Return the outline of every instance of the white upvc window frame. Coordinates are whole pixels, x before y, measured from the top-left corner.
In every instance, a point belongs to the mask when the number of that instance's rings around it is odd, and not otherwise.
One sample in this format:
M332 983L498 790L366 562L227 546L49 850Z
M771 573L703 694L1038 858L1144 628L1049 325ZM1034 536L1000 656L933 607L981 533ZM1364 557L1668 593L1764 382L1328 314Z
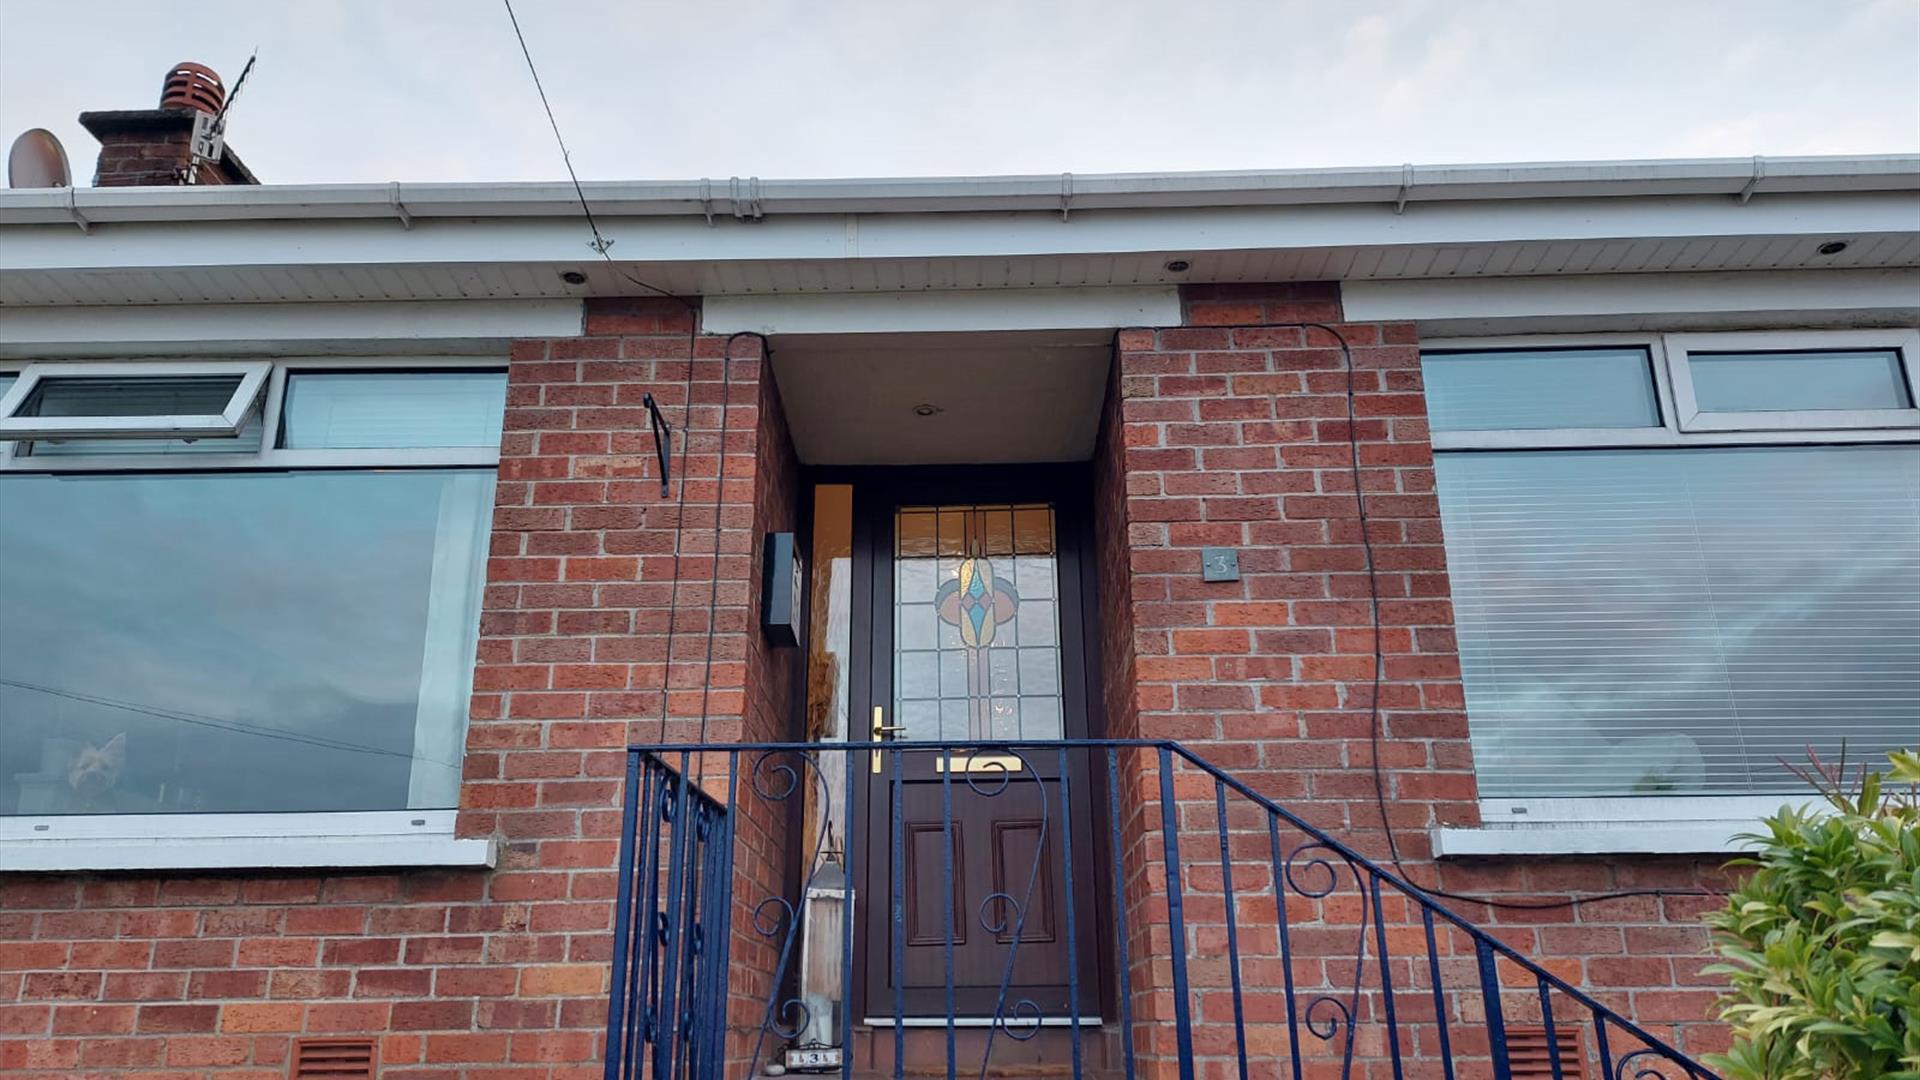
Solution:
M1736 432L1860 430L1920 428L1920 330L1854 330L1817 332L1680 333L1665 335L1665 346L1678 425L1683 432ZM1692 374L1692 358L1695 353L1782 353L1887 349L1895 352L1909 402L1905 408L1845 410L1703 411L1697 402Z
M29 363L20 371L18 379L0 398L0 438L12 441L139 438L236 438L258 400L274 365L269 361L168 361L148 362L56 363ZM85 380L136 377L215 377L239 375L235 389L220 413L187 415L15 416L46 378Z
M498 467L497 447L445 447L299 450L279 447L289 374L357 372L506 371L505 360L497 356L312 356L280 357L268 362L261 408L262 438L259 450L240 452L205 452L187 456L89 454L42 458L20 451L20 444L32 438L0 437L0 471L63 472L273 470L316 468L435 467ZM5 392L10 402L33 368L47 369L112 367L120 374L160 374L178 361L167 359L116 361L109 365L44 361L22 364L0 363L0 374L19 373L20 379Z
M492 867L497 860L498 842L492 837L467 838L455 836L456 809L401 809L371 811L0 816L0 872L90 872L101 871L409 867ZM259 450L171 455L86 454L43 458L21 453L15 437L0 440L0 485L8 474L245 472L356 468L498 468L498 447L445 447L292 451L278 446L289 374L364 372L507 371L504 356L286 356L246 363L264 368L258 399L263 432ZM147 375L207 372L221 362L195 363L160 357L109 362L0 361L0 376L20 376L3 394L9 409L32 390L28 376L79 374ZM150 437L150 433L118 431L112 437Z
M1666 333L1662 332L1443 337L1423 340L1422 353L1633 347L1647 350L1660 416L1660 425L1636 428L1526 429L1432 431L1433 451L1666 449L1742 446L1920 443L1920 410L1845 410L1724 414L1743 418L1736 427L1688 424L1702 415L1692 407L1688 353L1898 348L1910 391L1920 373L1920 328L1899 327L1861 330ZM1729 854L1742 850L1734 835L1757 829L1759 818L1785 805L1809 805L1812 800L1797 794L1731 795L1479 798L1482 825L1474 828L1442 827L1434 833L1435 853L1443 857L1624 853ZM1855 426L1831 426L1840 419ZM1920 407L1920 393L1909 398Z
M1784 351L1848 348L1897 348L1902 350L1903 367L1909 382L1920 376L1920 332L1908 327L1877 330L1566 334L1426 339L1422 344L1422 353L1623 347L1647 349L1661 421L1658 426L1616 428L1435 430L1430 435L1435 452L1462 450L1594 449L1666 448L1813 443L1890 443L1920 441L1920 409L1890 410L1717 414L1781 418L1825 418L1914 412L1915 424L1871 424L1855 427L1770 425L1711 431L1683 426L1683 411L1676 386L1675 351L1684 359L1685 352Z

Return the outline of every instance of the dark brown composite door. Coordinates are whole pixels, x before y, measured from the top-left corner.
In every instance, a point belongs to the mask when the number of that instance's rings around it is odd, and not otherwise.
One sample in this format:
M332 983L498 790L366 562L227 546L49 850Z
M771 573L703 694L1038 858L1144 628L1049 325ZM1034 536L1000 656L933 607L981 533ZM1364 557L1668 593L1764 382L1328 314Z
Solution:
M1091 826L1089 764L1083 753L1044 749L968 757L927 749L875 753L863 766L866 829L861 910L866 1018L944 1018L950 966L955 1017L1031 1019L1026 1001L1047 1017L1072 1016L1068 972L1079 968L1078 1015L1098 1016L1095 895L1100 891ZM1090 683L1084 661L1086 520L1080 507L1054 489L1012 499L977 485L872 488L860 509L866 577L856 609L870 614L866 702L860 727L905 747L939 741L1086 738ZM1068 890L1067 851L1072 850L1072 894Z

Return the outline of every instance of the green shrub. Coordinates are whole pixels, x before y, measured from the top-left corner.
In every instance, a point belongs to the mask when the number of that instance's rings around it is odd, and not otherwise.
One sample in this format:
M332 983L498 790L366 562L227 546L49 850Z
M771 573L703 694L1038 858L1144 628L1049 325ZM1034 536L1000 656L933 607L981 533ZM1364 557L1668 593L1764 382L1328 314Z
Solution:
M1890 754L1890 775L1866 771L1849 785L1844 761L1834 768L1813 757L1811 770L1799 772L1823 794L1831 809L1784 808L1766 820L1767 833L1742 836L1759 848L1735 864L1756 867L1723 909L1707 915L1718 953L1726 960L1706 970L1730 977L1731 989L1720 1001L1721 1017L1733 1027L1734 1041L1728 1055L1707 1055L1707 1062L1733 1080L1920 1080L1920 786L1920 752Z

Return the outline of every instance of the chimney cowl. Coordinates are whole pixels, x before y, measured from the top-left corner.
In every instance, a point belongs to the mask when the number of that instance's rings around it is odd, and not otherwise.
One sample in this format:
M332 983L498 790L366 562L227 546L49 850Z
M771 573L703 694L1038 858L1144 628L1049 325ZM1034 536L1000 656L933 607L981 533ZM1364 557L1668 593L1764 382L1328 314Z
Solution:
M218 117L228 98L218 74L203 65L183 61L168 70L159 107L134 110L87 111L80 114L78 122L102 144L93 181L96 187L259 184L230 145L223 146L217 158L208 161L194 157L193 142L197 125L207 118Z
M218 115L225 101L225 88L219 76L213 69L201 64L183 61L173 66L164 79L159 107L163 109L188 108Z

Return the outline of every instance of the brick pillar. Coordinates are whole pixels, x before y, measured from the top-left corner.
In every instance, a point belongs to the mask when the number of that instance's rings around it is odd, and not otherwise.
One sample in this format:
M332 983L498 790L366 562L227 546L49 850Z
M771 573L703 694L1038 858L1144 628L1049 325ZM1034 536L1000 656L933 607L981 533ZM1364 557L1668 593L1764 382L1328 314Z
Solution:
M795 527L797 466L758 338L691 334L696 316L672 300L589 301L584 337L515 343L460 825L468 835L498 831L508 841L488 896L495 901L551 900L555 910L551 950L535 935L530 947L577 966L580 1027L602 1026L619 826L619 784L628 744L781 739L797 663L790 650L771 649L758 632L760 534ZM736 1028L758 1023L773 962L770 945L748 927L752 904L781 888L782 834L773 809L748 799L739 824L731 1019ZM662 496L654 440L642 400L651 393L675 431L671 490ZM724 800L724 779L708 784Z
M1336 286L1313 284L1190 290L1184 327L1121 331L1097 472L1108 731L1117 736L1174 739L1340 838L1384 860L1386 849L1371 768L1370 707L1375 661L1350 436L1357 440L1385 654L1380 700L1381 768L1401 854L1424 860L1431 824L1475 820L1474 792L1414 330L1410 325L1342 323ZM1123 849L1135 962L1136 1016L1161 1021L1138 1045L1158 1067L1169 1064L1172 1009L1157 770L1144 761L1128 799ZM1218 954L1223 911L1216 849L1210 866L1186 850L1189 956ZM1271 872L1252 857L1234 868L1243 924L1273 926ZM1201 836L1213 835L1213 788L1183 775L1178 818ZM1231 1014L1195 1004L1196 1039L1202 1055L1232 1053ZM1200 579L1203 546L1236 548L1241 580L1211 584ZM1329 323L1352 349L1355 424L1349 430L1345 363L1332 331L1292 324ZM1202 963L1192 967L1192 1001L1203 1004L1225 970Z

